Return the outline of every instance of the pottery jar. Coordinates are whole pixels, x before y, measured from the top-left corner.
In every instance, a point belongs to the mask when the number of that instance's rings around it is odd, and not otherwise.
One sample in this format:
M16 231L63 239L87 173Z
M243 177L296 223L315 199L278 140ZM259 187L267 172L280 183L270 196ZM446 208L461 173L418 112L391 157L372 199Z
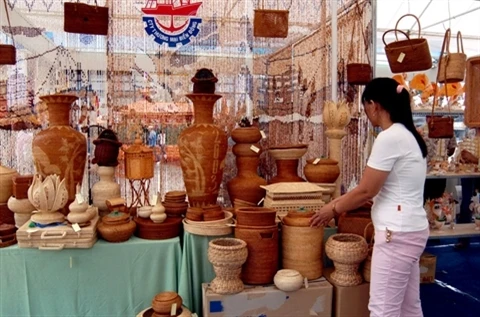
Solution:
M134 221L130 220L130 216L128 214L120 212L113 212L103 217L101 221L98 225L98 230L104 240L111 242L123 242L129 240L135 231L136 225Z
M180 157L180 162L188 198L190 206L199 207L216 203L223 177L223 173L225 165L225 158L228 146L227 141L227 137L223 128L213 124L213 108L216 101L222 96L214 94L187 94L186 96L193 102L194 108L194 115L195 121L193 125L183 130L179 137L178 142Z
M308 150L308 146L304 144L298 144L296 145L289 145L270 147L269 152L270 155L275 161L277 172L276 176L269 180L269 184L277 183L282 182L306 182L302 177L298 176L298 169L299 161L302 157Z
M71 95L52 94L54 95L41 96L40 99L46 103L48 108L49 122L49 127L35 135L32 142L32 151L36 172L45 177L52 174L60 175L60 179L65 179L65 185L68 192L68 204L74 200L76 191L75 186L82 183L86 161L87 145L85 136L80 132L70 127L70 107L79 97Z
M274 283L276 287L283 291L288 292L296 291L300 289L304 283L304 279L302 275L298 271L289 269L282 269L277 272L274 277Z
M115 172L115 168L108 166L99 166L97 170L100 180L94 184L91 190L92 198L94 206L98 207L101 215L107 214L109 210L107 205L105 201L121 197L120 186L115 180L114 176Z
M3 203L7 203L8 199L12 196L13 191L13 182L12 177L18 175L18 173L14 170L4 166L0 165L0 204Z
M304 173L306 178L309 182L316 183L334 183L340 175L340 169L337 161L329 158L321 158L315 165L314 162L318 159L308 159L306 164L304 168Z
M183 302L181 297L175 292L171 291L165 291L167 292L162 292L156 295L155 296L152 301L152 307L154 311L158 314L163 315L170 315L172 309L172 305L176 304L176 314L178 314L182 307Z
M265 190L260 186L267 185L266 180L259 176L257 171L259 163L259 157L261 153L261 148L258 143L261 139L260 130L256 127L235 128L232 132L232 138L236 143L231 150L236 157L237 175L226 184L230 199L234 203L238 199L252 203L256 205L261 199L265 197Z
M142 206L137 208L137 216L143 218L150 218L150 216L152 213L152 206Z
M75 223L81 224L85 224L96 216L98 212L97 208L92 206L88 207L88 205L86 210L82 212L71 212L67 215L67 219L70 223L74 224Z

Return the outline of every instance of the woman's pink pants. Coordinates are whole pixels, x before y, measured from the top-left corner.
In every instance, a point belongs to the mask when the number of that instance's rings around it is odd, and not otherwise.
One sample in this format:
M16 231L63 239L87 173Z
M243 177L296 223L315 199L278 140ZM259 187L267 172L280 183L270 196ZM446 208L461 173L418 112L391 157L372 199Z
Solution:
M390 242L387 242L387 230L375 231L375 241L372 259L371 270L370 293L369 309L371 317L419 317L423 316L420 299L420 278L419 259L425 248L429 233L429 228L416 232L394 232L390 231Z

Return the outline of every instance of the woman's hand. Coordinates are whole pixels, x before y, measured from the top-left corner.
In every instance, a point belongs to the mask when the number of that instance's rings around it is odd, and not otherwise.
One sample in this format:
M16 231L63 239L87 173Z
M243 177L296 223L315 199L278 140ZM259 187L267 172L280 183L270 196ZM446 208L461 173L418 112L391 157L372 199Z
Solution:
M330 204L326 204L328 205L323 206L320 210L316 212L314 216L311 217L310 222L310 226L313 227L323 226L327 226L330 221L334 216L334 213Z

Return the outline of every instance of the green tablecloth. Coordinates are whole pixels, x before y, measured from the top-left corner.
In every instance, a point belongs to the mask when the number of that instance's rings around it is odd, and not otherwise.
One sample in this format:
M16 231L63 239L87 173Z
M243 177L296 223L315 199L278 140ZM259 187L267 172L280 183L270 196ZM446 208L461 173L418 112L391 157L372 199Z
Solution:
M21 249L16 246L0 249L0 317L18 316L96 316L117 316L126 317L134 316L143 309L151 305L151 300L156 293L167 290L178 290L177 284L182 252L179 238L152 241L132 237L128 242L115 244L100 240L90 249L65 249L61 251L42 251L35 249Z
M182 297L184 305L199 316L202 317L202 283L209 283L215 276L212 265L208 260L208 247L209 241L218 238L222 238L217 236L213 237L202 236L191 234L185 231L183 239L183 246L182 263L179 284L179 295Z

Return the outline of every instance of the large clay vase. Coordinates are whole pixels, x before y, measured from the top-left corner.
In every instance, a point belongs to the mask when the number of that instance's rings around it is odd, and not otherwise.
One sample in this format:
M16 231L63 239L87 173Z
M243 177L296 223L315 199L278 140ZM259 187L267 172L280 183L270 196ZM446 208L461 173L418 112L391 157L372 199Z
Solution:
M194 103L194 124L181 132L178 141L181 167L190 206L199 207L216 204L220 186L222 181L227 149L227 137L223 129L213 123L213 109L215 102L222 96L215 94L187 94L186 96Z
M262 138L260 131L257 127L243 127L232 130L232 138L237 144L233 146L232 152L236 156L237 174L227 185L229 196L232 203L234 203L236 199L253 203L257 205L260 200L265 197L265 190L259 186L267 185L266 180L260 177L257 172L258 164L259 164L260 146L258 143Z
M86 152L87 148L86 139L83 134L75 130L69 125L70 107L72 103L76 101L78 97L71 95L65 95L56 94L39 97L47 104L49 119L49 127L36 135L33 140L32 145L32 150L36 172L40 174L44 178L49 175L56 174L62 179L65 179L65 183L68 193L68 206L75 198L76 188L76 184L81 184L84 173L86 158ZM63 212L68 213L66 209Z
M302 157L308 150L307 145L303 144L298 144L296 145L288 145L282 146L270 147L269 152L270 156L274 159L276 164L277 172L276 176L269 180L269 184L277 183L282 182L306 182L302 177L298 176L298 169L299 161Z

